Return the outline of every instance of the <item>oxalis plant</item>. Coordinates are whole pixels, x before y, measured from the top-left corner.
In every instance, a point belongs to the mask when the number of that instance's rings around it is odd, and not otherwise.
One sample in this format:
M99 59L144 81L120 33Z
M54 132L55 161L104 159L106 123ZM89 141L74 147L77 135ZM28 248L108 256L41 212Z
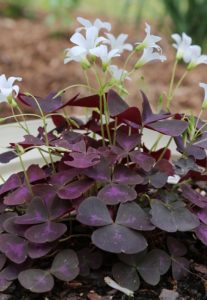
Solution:
M162 38L151 34L150 25L145 26L146 38L133 46L126 42L127 34L121 34L117 37L109 33L112 24L96 19L94 23L82 18L77 19L81 25L70 39L74 46L65 51L65 63L72 61L78 62L86 77L86 84L77 84L52 93L42 98L26 93L20 93L18 85L14 85L14 81L22 78L0 76L0 99L7 102L13 113L10 117L0 120L15 119L25 132L24 139L18 143L11 143L9 149L0 156L0 162L8 164L13 158L19 159L23 171L12 175L6 181L1 173L0 200L0 290L5 291L16 279L26 289L36 293L43 293L52 290L58 280L68 282L73 280L78 276L90 276L90 273L102 267L109 276L105 278L106 283L131 296L139 287L142 280L151 285L158 284L162 275L171 271L174 279L179 280L188 273L190 263L186 256L192 243L207 245L207 235L206 158L207 138L206 123L200 118L207 105L207 84L199 83L205 92L204 100L198 117L179 113L170 113L170 107L174 94L186 75L201 63L207 64L207 55L201 55L200 47L192 44L192 40L185 33L171 35L175 42L176 54L169 90L165 95L167 106L162 108L159 113L154 113L145 94L141 90L142 102L142 112L136 107L130 107L123 99L127 92L124 84L134 72L138 71L149 62L166 60L158 43ZM43 167L31 165L27 170L24 163L24 154L34 148L38 151L45 163ZM149 150L142 141L145 127L159 134L157 140ZM74 118L68 115L66 108L76 106L87 108L88 119ZM31 135L26 120L28 116L41 119L43 124L38 130L37 135ZM62 101L63 94L77 86L85 88L87 96L73 95L68 101ZM176 83L175 78L177 64L182 60L186 63L186 72ZM111 63L125 51L130 52L121 69ZM173 160L171 156L170 145L174 140L180 156ZM27 114L21 111L20 102L35 112ZM52 118L55 128L48 132L47 127L48 118ZM169 142L165 145L159 143L161 135L169 136ZM97 82L92 85L91 76L93 72Z

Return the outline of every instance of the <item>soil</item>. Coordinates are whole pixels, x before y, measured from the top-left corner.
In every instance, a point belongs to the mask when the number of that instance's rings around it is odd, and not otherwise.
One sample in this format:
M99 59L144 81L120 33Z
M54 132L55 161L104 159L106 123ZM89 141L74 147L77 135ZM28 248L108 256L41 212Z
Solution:
M1 17L0 22L0 29L2 38L0 44L0 74L4 73L8 76L20 76L24 79L20 85L22 91L28 91L37 96L44 96L53 90L57 91L64 88L69 85L80 83L85 83L84 75L78 63L72 62L66 65L63 64L64 53L64 49L70 47L69 37L74 31L78 24L74 24L67 32L56 34L50 28L46 26L42 17L33 20L21 19L15 20ZM159 97L162 93L166 94L171 76L172 67L175 51L164 36L162 41L163 53L167 55L168 60L163 63L157 62L148 64L140 71L134 73L132 81L127 83L127 87L131 95L127 97L127 101L131 104L141 106L141 101L139 89L144 90L153 106L155 107ZM177 90L172 106L172 111L183 112L191 112L198 113L203 99L203 91L198 85L199 82L207 82L207 74L205 65L201 65L189 73L182 86ZM129 33L129 41L134 42L141 40L144 36L144 23L139 30L130 24L115 23L114 21L110 20L113 24L113 32L117 33L124 32ZM177 71L176 80L179 80L184 71L184 65L179 65ZM66 97L72 97L78 90L82 95L87 92L82 89L74 90L67 93ZM93 75L89 71L89 75L91 82L95 81ZM131 61L131 65L136 62L136 56ZM76 109L75 113L80 113L81 109ZM153 25L153 32L156 32L155 26ZM4 113L7 106L3 106ZM102 16L102 18L107 20L107 17Z

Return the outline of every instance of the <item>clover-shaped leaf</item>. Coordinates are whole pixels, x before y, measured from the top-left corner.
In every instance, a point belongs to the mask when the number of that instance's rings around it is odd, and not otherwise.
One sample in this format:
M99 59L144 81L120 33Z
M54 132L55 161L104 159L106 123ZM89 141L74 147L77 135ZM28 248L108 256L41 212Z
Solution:
M118 184L112 183L105 186L99 191L98 196L105 204L111 205L115 205L119 203L122 203L134 200L137 196L135 189L125 184Z
M106 251L114 253L122 253L120 252L129 253L135 253L139 252L143 250L147 247L147 242L145 238L139 233L134 230L130 229L130 225L134 226L135 222L126 226L121 224L121 216L119 223L116 218L114 223L105 204L98 198L94 197L90 197L85 200L81 203L79 207L77 216L77 220L84 224L91 226L103 226L93 232L92 236L92 240L95 245L99 248Z
M70 281L77 277L79 273L79 263L77 255L73 250L69 249L64 249L66 250L63 250L56 255L53 261L50 271L54 276L61 280L66 281Z
M65 224L52 222L50 221L44 222L46 223L31 226L30 228L26 230L25 234L25 238L27 238L30 242L37 243L43 243L50 242L54 241L58 239L67 231L67 227Z
M83 248L77 252L79 262L80 274L82 276L88 276L90 273L90 269L96 270L99 269L102 264L103 258L103 257L100 251L92 251L91 249L87 248Z
M198 192L191 188L190 185L189 185L186 184L181 186L182 194L183 197L187 200L199 207L202 208L206 207L207 205L207 197L203 196Z
M130 168L123 165L119 165L115 167L113 175L113 182L119 183L122 184L135 185L140 184L144 181L143 177L142 177L135 171L131 169Z
M20 272L18 279L21 285L32 292L37 293L42 293L46 292L51 291L54 286L54 280L52 275L47 271L46 271L39 269L30 269Z
M131 160L144 170L144 171L149 172L152 168L155 163L155 159L149 155L141 152L138 150L136 150L132 152L131 151L130 156Z
M139 289L140 285L140 279L138 274L136 268L130 266L122 263L115 263L117 264L113 265L112 272L114 278L120 285L133 291L135 291Z
M0 235L0 251L6 255L10 260L18 264L22 263L26 260L27 256L27 242L23 238L10 234L5 233Z
M47 243L41 244L33 243L29 242L28 245L28 256L33 259L39 258L44 256L51 251L54 245L51 243Z
M79 198L79 197L89 189L93 183L93 180L92 180L88 178L84 179L70 183L62 188L58 191L58 196L63 199L70 199L70 200Z
M151 203L151 216L152 214L151 222L156 226L159 228L168 232L185 231L189 231L194 229L199 226L199 221L197 217L187 209L181 201L177 201L171 204L162 202L161 200L153 200Z
M82 223L86 225L93 226L102 226L112 224L113 222L106 206L99 198L95 197L90 197L88 198L82 202L78 209L77 220Z
M95 245L101 249L109 252L116 253L122 253L120 252L132 254L133 253L140 252L146 248L147 247L147 243L144 237L140 234L128 228L115 223L98 229L93 232L92 236L92 240Z
M186 254L187 250L184 244L178 240L172 237L168 237L167 242L168 248L171 255L172 265L172 274L174 279L179 280L181 279L188 274L189 266L190 264L188 260L184 257L182 256Z
M149 230L153 230L155 227L150 221L149 215L136 203L134 202L130 202L132 203L127 203L121 204L118 210L116 221L117 223L128 227L132 229L139 230L147 231Z

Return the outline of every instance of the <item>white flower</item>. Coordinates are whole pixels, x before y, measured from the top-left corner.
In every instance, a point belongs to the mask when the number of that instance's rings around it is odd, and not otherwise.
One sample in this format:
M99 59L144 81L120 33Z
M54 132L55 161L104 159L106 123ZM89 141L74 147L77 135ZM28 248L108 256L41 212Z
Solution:
M109 51L106 45L101 45L91 50L90 51L91 54L96 56L100 58L102 62L103 67L104 71L110 63L111 59L114 57L120 56L119 51L119 49L113 49Z
M207 84L205 83L200 83L199 86L204 89L204 100L202 105L202 109L203 109L207 108Z
M135 69L137 69L141 67L145 64L149 62L157 60L163 62L166 60L166 56L162 55L157 52L152 52L155 50L152 48L148 48L144 49L143 53L139 60L138 61L135 66Z
M95 27L99 30L98 31L102 29L105 29L109 31L111 30L111 24L108 22L104 22L99 19L96 19L93 24L91 21L90 21L86 19L81 17L77 17L77 21L82 25L84 26L77 29L77 31L79 31L83 29L86 29L91 27Z
M70 41L76 45L74 47L66 49L66 56L63 63L67 63L73 60L79 62L80 62L84 65L85 64L89 64L88 60L87 59L87 55L90 54L90 50L96 48L101 42L107 40L103 37L98 37L98 29L95 27L90 27L86 29L85 37L83 34L82 34L78 32L74 33L70 39Z
M145 48L155 48L159 50L161 50L160 46L155 43L159 42L161 39L161 37L154 35L151 34L151 28L149 24L145 23L145 28L146 36L142 43L135 43L139 45L138 46L137 45L136 50L141 50Z
M9 97L13 96L13 92L15 97L18 95L19 91L19 86L17 85L13 85L16 80L19 81L23 80L22 79L21 77L9 77L7 80L6 77L4 74L0 76L0 102L3 102L8 100L8 96Z
M124 81L125 79L130 80L132 79L128 76L129 73L125 70L119 68L115 65L111 65L109 68L109 70L113 78L117 81Z
M188 34L182 33L182 36L176 33L171 35L172 39L176 42L172 44L175 49L176 47L177 51L176 58L179 60L183 58L185 55L185 59L188 59L190 54L189 52L189 48L192 42L192 38L187 35Z
M131 44L125 42L128 37L128 35L126 34L121 34L116 38L113 34L107 33L106 34L108 40L105 42L111 46L111 49L119 49L119 53L121 53L125 50L131 51L133 48Z
M188 70L190 70L196 67L197 65L202 64L207 64L207 55L201 55L201 47L196 45L193 45L189 47L189 53L187 57L186 58L185 54L183 58L186 63L188 63L189 61Z

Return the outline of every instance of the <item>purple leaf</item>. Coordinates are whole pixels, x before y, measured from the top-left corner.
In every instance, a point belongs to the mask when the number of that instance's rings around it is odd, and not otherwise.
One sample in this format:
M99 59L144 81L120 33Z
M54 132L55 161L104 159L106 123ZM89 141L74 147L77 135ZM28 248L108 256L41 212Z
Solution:
M81 203L78 209L77 218L78 221L83 224L91 226L102 226L112 224L113 222L106 206L99 198L95 197L89 197Z
M154 200L151 204L151 213L152 217L151 222L156 226L159 228L168 232L185 231L189 231L194 229L199 226L199 222L197 217L186 208L182 206L175 206L179 203L175 203L170 208L170 205L166 206L162 201L158 200ZM162 216L162 218L159 217Z
M15 223L18 224L32 224L30 225L42 223L48 220L48 213L45 204L44 204L42 199L38 198L34 198L32 202L30 203L26 212L26 213L21 216L16 217L15 219Z
M80 172L76 169L72 168L71 169L58 172L50 177L50 183L53 185L64 185L66 184L75 178L79 173Z
M137 267L139 273L144 280L146 282L151 285L156 285L158 284L160 280L159 261L156 256L152 255L150 254L152 253L148 253L142 261L140 261Z
M52 290L54 286L54 280L50 273L47 271L46 271L39 269L29 269L24 271L23 271L19 274L18 279L21 285L26 289L30 290L31 292L38 293L44 293Z
M174 137L179 136L187 129L188 125L188 123L184 121L178 120L163 120L165 121L160 121L153 123L148 124L146 127L153 130L160 132L160 133Z
M39 180L45 179L46 178L46 174L43 170L42 168L41 168L37 165L31 165L27 170L27 175L29 179L30 183L35 182Z
M122 263L115 263L117 264L113 265L112 272L114 278L118 283L120 285L133 291L135 291L139 289L140 284L140 280L136 270L136 268L132 267Z
M147 242L145 238L140 234L132 230L121 225L115 224L111 224L98 229L93 232L92 236L92 240L95 245L99 248L105 251L115 253L124 253L131 254L140 252L144 250L147 246Z
M1 234L4 230L4 226L3 225L6 220L17 215L16 213L12 212L5 212L1 214L0 215L0 232Z
M79 263L77 255L73 250L69 249L64 249L66 250L63 250L56 255L53 261L50 271L54 276L61 280L66 281L70 281L74 279L78 276L79 272Z
M207 226L206 224L202 224L201 222L200 226L195 229L195 233L197 237L203 244L207 246Z
M28 267L28 263L26 262L25 262L21 264L17 264L10 262L6 266L1 272L2 277L9 281L12 281L18 278L19 273L24 270Z
M116 140L120 147L126 151L127 152L131 151L133 149L140 143L140 135L138 134L133 134L129 135L126 133L120 130L118 130L116 136Z
M122 203L134 200L137 196L135 189L127 185L121 184L117 184L113 183L105 186L98 192L98 196L105 204L110 205L115 205L119 203Z
M158 114L154 114L151 109L148 98L147 98L145 94L141 91L143 102L143 109L142 113L143 123L146 124L147 124L164 119L165 119L171 116L171 114L170 113L162 112Z
M145 212L139 205L134 202L130 202L132 203L125 203L120 205L118 211L116 219L116 223L122 225L123 225L132 229L145 231L152 230L155 228L150 222L149 216Z
M103 258L102 254L98 251L91 251L91 249L87 248L83 248L77 252L79 263L80 275L83 276L88 276L90 273L90 269L96 270L99 269L102 264Z
M27 245L26 241L22 238L11 234L1 234L0 237L0 251L6 255L10 260L18 264L20 264L26 260L27 256Z
M181 280L183 277L187 276L189 272L190 264L188 260L186 258L182 257L175 257L172 262L172 272L173 278L177 280Z
M152 172L149 176L149 180L152 186L158 189L163 187L166 183L168 178L168 175L165 173L157 171L158 172L154 171L156 172Z
M0 195L1 195L7 192L19 187L22 183L19 175L18 174L14 174L12 175L11 175L1 187L0 190Z
M57 191L55 187L49 184L36 184L32 186L32 189L34 196L38 197L42 199L46 205L47 206L51 203L56 196L56 193Z
M94 181L90 179L81 179L83 180L76 181L68 184L58 191L58 196L62 199L68 199L70 200L79 198L80 196L86 192L90 188Z
M4 254L0 254L0 270L3 268L6 262L6 256Z
M131 160L134 162L145 171L148 172L150 171L155 163L155 159L149 155L143 153L138 150L136 150L132 152L131 151L130 156Z
M15 217L11 217L6 220L3 224L3 227L6 232L9 233L20 236L24 237L24 234L27 229L28 229L28 226L26 225L17 224L15 223L16 217L15 215Z
M198 211L197 215L202 222L206 225L207 225L207 207L204 207L204 208Z
M36 100L34 98L30 96L26 96L25 94L19 93L18 98L22 103L34 109L39 112L39 109L36 101L38 102L39 106L40 106L42 111L47 114L50 113L55 112L60 109L68 105L69 101L71 101L75 100L78 96L78 95L75 96L71 99L64 103L63 102L60 96L56 97L54 97L56 94L56 92L52 92L44 98L36 97L35 96Z
M6 290L11 284L12 282L7 280L3 277L1 275L1 271L0 273L0 292L2 292Z
M52 249L54 245L54 244L49 243L41 244L37 244L29 242L28 245L28 256L33 259L39 258L44 256L49 253Z
M67 226L64 224L60 223L56 223L48 221L47 223L32 226L28 229L26 230L25 234L25 238L27 238L30 242L37 243L45 243L54 241L60 238L67 230Z
M107 94L107 98L109 114L113 117L118 115L123 112L129 107L125 101L113 90L109 90Z
M184 256L187 252L187 250L184 244L178 240L172 237L168 237L167 239L167 243L170 254L174 256Z
M207 197L203 196L198 192L190 187L190 185L182 185L181 187L182 191L182 195L184 198L197 206L201 208L203 208L207 206Z
M136 172L128 167L127 167L123 165L119 165L115 167L113 177L113 182L120 183L120 184L135 185L140 184L144 181L143 177L142 177Z
M111 172L108 164L106 160L104 159L102 159L99 163L94 166L87 168L89 169L84 170L84 174L85 174L89 177L95 180L104 181L110 181L111 179Z
M11 193L4 197L4 204L7 205L18 205L23 204L30 201L31 197L31 194L29 190L26 186L22 186L20 187Z
M65 164L70 166L76 168L84 169L90 167L99 163L100 161L100 155L97 153L88 152L84 153L74 152L69 154L71 155L70 156L73 160L63 162L65 163Z
M13 151L6 151L8 152L1 153L0 156L0 163L4 164L8 163L13 159L17 157L17 154Z
M123 112L117 115L116 118L117 119L119 124L124 123L133 128L134 128L138 129L142 123L142 120L140 112L138 108L136 107L130 107Z

